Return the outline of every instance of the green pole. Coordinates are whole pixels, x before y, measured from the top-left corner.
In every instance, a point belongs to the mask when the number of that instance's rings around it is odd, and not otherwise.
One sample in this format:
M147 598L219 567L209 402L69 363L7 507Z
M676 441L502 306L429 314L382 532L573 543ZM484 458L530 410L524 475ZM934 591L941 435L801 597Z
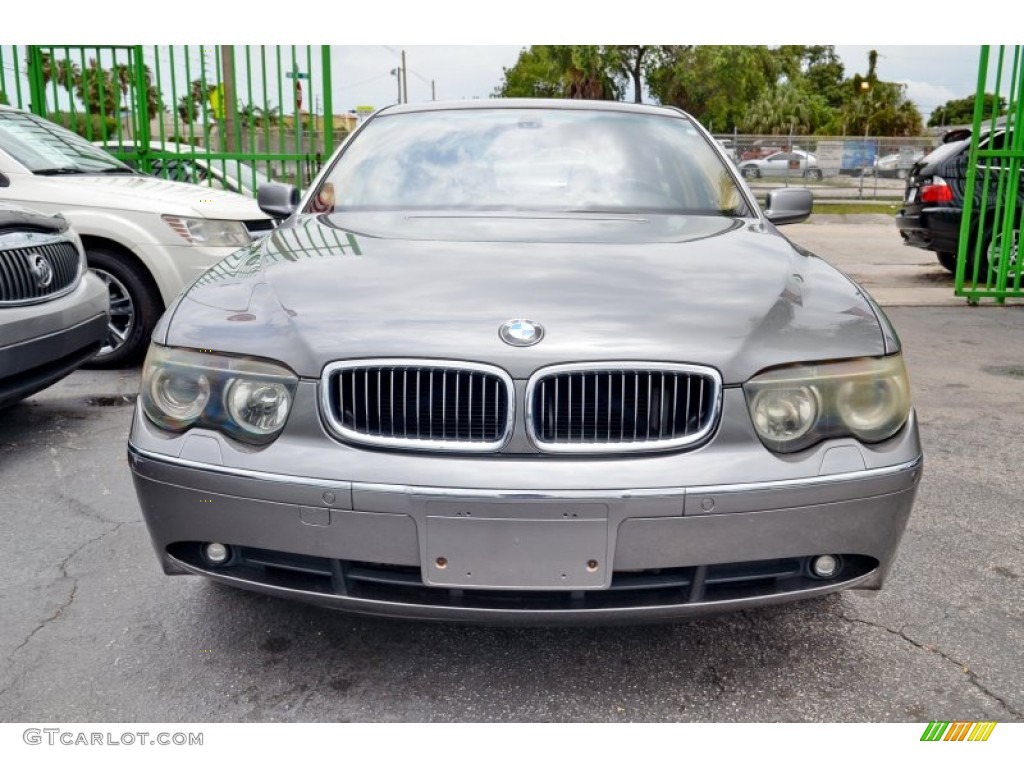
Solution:
M321 45L322 71L323 105L325 161L333 154L334 146L334 135L332 89L331 60L330 45Z
M33 113L42 117L46 118L45 87L43 76L43 58L40 46L31 45L27 47L29 89L30 107Z

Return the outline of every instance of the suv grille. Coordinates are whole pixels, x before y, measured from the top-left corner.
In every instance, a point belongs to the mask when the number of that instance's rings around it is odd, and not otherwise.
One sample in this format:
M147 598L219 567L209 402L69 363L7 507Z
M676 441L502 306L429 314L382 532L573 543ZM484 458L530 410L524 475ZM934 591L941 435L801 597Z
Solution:
M504 445L512 427L514 392L511 378L502 369L473 363L429 360L390 359L335 363L327 367L321 391L321 407L330 428L338 437L357 443L428 450L467 451L497 451Z
M42 244L0 251L0 304L31 303L53 298L70 291L77 283L82 267L79 251L72 242L60 240Z
M602 363L593 365L554 366L537 372L531 379L527 391L527 425L534 443L543 451L574 453L608 453L667 450L699 443L710 435L718 419L722 380L716 370L696 366L649 363Z

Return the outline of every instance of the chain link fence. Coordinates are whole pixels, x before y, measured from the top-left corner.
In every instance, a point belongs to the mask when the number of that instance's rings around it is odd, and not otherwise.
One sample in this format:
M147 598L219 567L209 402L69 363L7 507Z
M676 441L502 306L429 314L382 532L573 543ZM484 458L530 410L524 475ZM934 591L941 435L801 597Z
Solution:
M896 200L902 198L906 177L914 164L941 142L941 135L915 137L763 135L734 133L715 136L752 187L805 186L814 190L817 198Z

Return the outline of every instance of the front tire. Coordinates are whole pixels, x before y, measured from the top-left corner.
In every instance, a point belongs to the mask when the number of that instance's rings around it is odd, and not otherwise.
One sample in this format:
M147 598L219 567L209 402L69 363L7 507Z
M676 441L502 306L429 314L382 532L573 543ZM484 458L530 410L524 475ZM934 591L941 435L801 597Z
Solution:
M760 177L760 173L758 169L753 167L747 167L741 169L741 173L744 178L751 179L755 179Z
M154 327L162 311L162 304L159 294L148 273L143 267L114 251L100 247L87 247L86 254L88 265L106 284L110 298L110 312L106 335L99 353L87 365L91 368L113 368L124 367L140 360L147 347Z
M804 172L805 178L811 180L820 181L823 175L821 169L809 169Z

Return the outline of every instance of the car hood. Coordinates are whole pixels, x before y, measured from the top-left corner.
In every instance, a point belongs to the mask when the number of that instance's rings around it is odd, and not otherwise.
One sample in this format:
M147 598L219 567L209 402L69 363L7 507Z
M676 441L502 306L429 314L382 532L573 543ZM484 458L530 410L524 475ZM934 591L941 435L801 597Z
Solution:
M34 176L32 185L33 197L50 204L59 205L63 211L83 207L94 209L105 208L229 220L249 220L266 218L253 199L234 193L202 186L139 175L90 175Z
M631 360L697 363L717 367L727 383L740 383L764 368L785 363L884 354L885 340L872 306L857 285L822 260L796 247L760 220L685 216L403 216L305 217L228 258L201 277L153 336L171 345L241 353L283 361L302 376L318 377L324 365L333 360L392 356L474 361L498 364L520 379L547 364L600 360ZM500 341L499 326L513 318L527 318L545 326L545 336L535 347L513 348Z

